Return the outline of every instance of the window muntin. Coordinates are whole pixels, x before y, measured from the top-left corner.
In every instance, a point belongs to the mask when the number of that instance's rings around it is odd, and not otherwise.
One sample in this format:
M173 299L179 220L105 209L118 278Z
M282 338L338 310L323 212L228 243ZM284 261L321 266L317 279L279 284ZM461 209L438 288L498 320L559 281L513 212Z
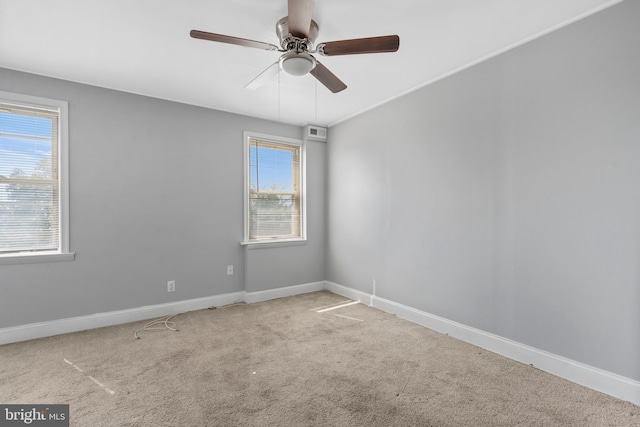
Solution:
M63 180L66 176L66 134L62 124L66 124L67 102L51 100L23 95L0 92L0 261L16 256L42 255L68 253L67 201L67 188Z
M252 134L245 134L246 139L245 154L245 166L247 173L245 208L245 242L250 243L304 240L304 214L303 173L304 147L302 141Z

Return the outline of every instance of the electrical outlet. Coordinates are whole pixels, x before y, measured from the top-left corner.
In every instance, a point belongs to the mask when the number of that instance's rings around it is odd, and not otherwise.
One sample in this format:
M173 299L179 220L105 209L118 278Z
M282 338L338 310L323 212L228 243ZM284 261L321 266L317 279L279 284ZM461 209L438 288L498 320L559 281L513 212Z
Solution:
M232 265L228 265L227 268L227 275L233 275L234 273L234 266Z
M167 292L174 292L175 290L175 281L173 280L167 282Z

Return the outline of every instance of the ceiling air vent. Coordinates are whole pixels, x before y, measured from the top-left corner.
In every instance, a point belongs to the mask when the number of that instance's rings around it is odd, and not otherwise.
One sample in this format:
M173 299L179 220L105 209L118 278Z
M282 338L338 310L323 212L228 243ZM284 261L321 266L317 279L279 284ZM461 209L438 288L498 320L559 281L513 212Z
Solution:
M308 125L305 129L305 139L321 141L326 141L327 135L327 128L312 125Z

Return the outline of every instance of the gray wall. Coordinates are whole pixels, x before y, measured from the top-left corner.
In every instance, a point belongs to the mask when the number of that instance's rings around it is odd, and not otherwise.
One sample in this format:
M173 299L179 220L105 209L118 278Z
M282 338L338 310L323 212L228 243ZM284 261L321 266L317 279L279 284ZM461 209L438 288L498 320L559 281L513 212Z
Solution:
M327 280L364 291L376 295L440 316L640 381L640 106L640 2L628 1L331 128L328 155L328 211Z
M302 138L302 130L297 127L7 70L0 69L0 90L69 101L70 138L70 248L77 253L76 261L44 264L0 265L0 328L30 323L170 302L245 290L245 278L260 276L264 270L269 270L270 280L251 285L252 290L313 282L324 279L324 172L326 144L310 142L308 147L309 243L298 247L291 258L298 266L292 270L284 258L273 259L278 249L264 249L248 263L241 245L243 225L243 130L296 138ZM176 280L176 293L166 293L166 280ZM227 264L234 264L235 276L226 276Z

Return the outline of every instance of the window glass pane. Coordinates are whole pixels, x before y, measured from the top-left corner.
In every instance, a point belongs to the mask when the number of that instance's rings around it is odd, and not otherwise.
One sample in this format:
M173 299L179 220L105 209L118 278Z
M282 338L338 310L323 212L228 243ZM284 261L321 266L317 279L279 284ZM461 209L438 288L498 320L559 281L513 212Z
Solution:
M42 178L52 179L52 131L57 128L50 117L38 117L15 114L0 111L0 176L18 176L25 179Z
M299 205L294 195L275 195L263 193L252 193L250 197L250 214L251 222L250 226L251 234L250 238L271 237L277 236L284 237L299 237Z
M249 153L248 226L249 240L288 238L297 238L302 236L301 211L301 197L298 191L301 187L300 146L249 138Z
M25 107L0 104L0 253L26 251L55 250L59 249L59 189L57 165L58 141L58 112L35 110Z
M294 158L295 152L291 149L285 149L268 147L252 144L250 148L251 165L250 169L251 173L251 189L256 190L270 190L293 191L294 187L292 171L297 162Z
M53 185L13 184L0 184L0 251L53 250L58 248L58 209L57 196Z

